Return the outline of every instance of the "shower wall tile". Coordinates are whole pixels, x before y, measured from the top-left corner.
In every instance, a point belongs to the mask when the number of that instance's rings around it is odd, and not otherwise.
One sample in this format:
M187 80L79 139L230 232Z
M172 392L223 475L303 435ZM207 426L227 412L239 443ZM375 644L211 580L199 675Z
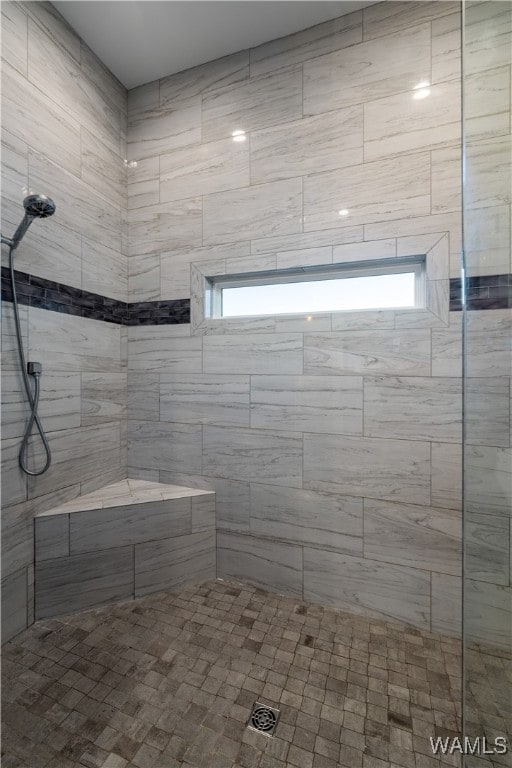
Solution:
M163 374L182 373L200 373L202 369L202 338L189 336L189 325L176 325L174 326L158 326L132 327L128 328L128 367L130 371L139 372L159 372Z
M431 491L432 496L431 501L434 506L462 510L462 445L456 445L431 442L431 460L432 464Z
M138 255L130 255L128 258L128 291L131 299L144 302L160 299L161 293L161 266L160 255L153 253ZM176 293L172 294L177 297Z
M215 531L204 531L135 545L135 597L165 590L175 590L188 583L196 583L216 578L216 570Z
M362 556L363 552L363 503L359 498L292 488L279 488L275 486L251 483L251 505L250 528L252 534L303 543L347 553Z
M277 72L251 78L244 82L216 90L204 96L202 104L202 141L212 141L231 136L232 130L241 129L247 132L302 118L302 70L300 66L294 66Z
M462 438L462 399L461 380L455 378L399 377L385 376L376 378L365 377L364 394L364 435L372 437L389 437L403 439L460 443Z
M430 77L430 24L428 23L398 31L389 29L390 34L305 62L303 66L304 74L304 115L317 114L357 104L412 89L418 83Z
M160 420L193 424L208 424L222 426L245 427L249 426L249 405L250 395L249 376L217 375L204 375L162 374L160 378Z
M364 499L364 555L371 560L382 561L424 570L459 575L461 571L461 520L457 511L430 507L426 511L424 506L408 505L384 502L380 500Z
M459 10L459 5L456 1L444 0L440 4L434 0L428 0L419 4L409 0L402 0L390 6L385 3L376 4L364 9L363 17L364 25L364 40L393 34L398 29L405 30L409 27L435 20Z
M413 503L428 506L430 502L430 444L426 442L332 435L304 434L304 488L344 494L355 496Z
M163 78L159 82L159 94L161 107L171 106L181 101L209 93L209 92L247 80L249 76L249 50L235 53Z
M462 628L462 580L460 576L452 576L445 574L432 573L432 595L431 618L431 631L451 635L460 636Z
M456 80L430 86L428 98L418 99L414 97L421 92L412 90L365 103L364 108L364 151L365 163L398 154L422 151L460 144L460 82Z
M465 509L469 512L475 513L501 515L506 517L510 516L511 511L512 481L512 449L492 446L466 446L464 457L465 484L464 491Z
M108 550L43 561L36 565L36 588L35 611L36 619L82 610L130 598L133 594L133 547L126 546Z
M2 36L2 60L9 65L17 70L25 77L27 76L27 61L28 57L27 50L28 25L27 16L23 8L13 2L3 4L1 14Z
M161 203L144 207L131 211L128 226L128 256L153 253L174 248L182 248L194 245L201 245L202 237L202 200L199 196L184 200Z
M455 13L432 19L432 83L436 83L460 79L461 75L461 11L458 7Z
M160 180L159 176L160 160L159 155L138 160L136 166L127 168L127 205L129 210L156 204L160 202Z
M340 217L339 213L340 207L349 210L350 224L364 224L369 221L377 222L405 217L419 216L430 213L430 155L423 153L357 164L345 169L342 174L337 171L315 174L304 179L304 230L328 229L339 224ZM380 239L376 236L367 239Z
M94 188L96 192L120 208L126 207L127 190L126 181L126 166L123 159L119 155L119 149L116 153L88 130L82 127L81 132L81 177L84 182Z
M203 369L205 373L266 374L302 374L303 364L302 335L298 333L278 334L255 334L245 333L240 335L210 336L205 336L203 342Z
M81 422L83 426L114 422L122 422L126 419L127 387L127 373L98 373L82 372L81 377L82 388L81 393Z
M264 376L256 375L251 377L251 427L259 429L288 430L300 432L323 432L339 434L362 434L363 395L363 381L361 377L346 376L342 377L328 376Z
M129 138L127 144L127 156L129 161L138 161L145 158L160 155L178 148L193 144L198 144L201 139L200 121L201 117L201 103L199 99L192 99L179 106L166 108L158 107L152 110L146 109L135 116L131 115Z
M498 585L509 586L510 556L510 538L509 534L510 520L500 516L473 513L467 516L464 525L465 573L469 578Z
M160 413L160 374L146 371L142 372L131 371L128 373L127 386L127 411L128 419L133 419L143 421L159 421Z
M248 579L252 583L273 591L292 596L302 597L302 578L303 570L302 547L268 539L223 532L218 532L217 537L217 575L222 578Z
M205 426L203 430L203 452L202 471L205 475L250 481L263 480L269 484L293 487L300 487L302 483L302 435L291 432L281 432L275 433L271 431Z
M3 579L1 586L1 633L4 640L11 638L27 626L27 568L22 568L15 573Z
M397 565L376 562L369 559L304 547L304 599L334 605L342 610L366 616L374 616L382 619L404 621L417 627L430 628L430 574L424 571Z
M268 183L230 191L221 192L205 196L203 200L203 243L210 244L247 240L267 235L282 235L300 232L302 216L302 183L300 178Z
M510 88L511 80L509 65L474 73L465 77L466 96L465 103L465 121L468 137L474 140L492 136L507 134L510 129L510 120L511 92Z
M275 180L312 174L361 163L363 162L363 108L358 106L286 123L251 133L251 184L257 184Z
M432 375L436 377L444 376L453 377L462 377L462 318L461 313L452 313L450 315L450 325L447 327L432 329Z
M8 438L2 437L2 462L1 469L2 491L2 505L7 506L16 504L27 501L27 479L20 469L18 456L20 448L20 442L19 438Z
M251 241L251 254L256 255L271 252L275 252L315 248L340 244L360 242L363 240L363 226L349 226L345 227L337 227L327 230L321 230L281 236L270 236L263 238L256 238Z
M324 334L304 334L304 372L308 374L339 375L356 374L360 375L378 373L400 375L429 376L430 372L430 333L429 329L409 330L371 330L364 331L343 331Z
M83 237L82 242L82 288L93 293L104 295L123 301L127 301L128 291L128 273L126 256L118 250L107 247L96 241Z
M128 426L128 465L136 467L142 467L182 472L201 473L202 426L174 423L160 422L160 423L130 420Z
M459 146L454 148L436 149L431 154L431 178L432 186L431 193L432 213L440 213L451 211L459 211L461 207L461 154Z
M258 46L250 50L250 66L251 76L255 76L288 66L294 65L319 56L351 46L362 41L362 13L357 11L298 32Z
M465 384L465 443L467 444L509 447L510 443L510 379L506 377L496 378L467 378Z
M197 147L185 148L160 156L160 201L164 202L213 193L248 186L249 182L249 146L244 142L235 142L230 138L214 142L201 144Z
M1 550L3 578L14 573L22 567L26 567L32 564L34 553L34 533L32 515L33 510L30 504L21 503L11 506L3 505L1 523Z
M510 331L512 320L512 310L478 311L468 313L467 324L467 377L481 377L510 376Z
M35 552L34 557L38 562L62 557L68 557L70 554L70 541L69 534L70 528L69 515L65 514L46 517L34 517L34 534Z

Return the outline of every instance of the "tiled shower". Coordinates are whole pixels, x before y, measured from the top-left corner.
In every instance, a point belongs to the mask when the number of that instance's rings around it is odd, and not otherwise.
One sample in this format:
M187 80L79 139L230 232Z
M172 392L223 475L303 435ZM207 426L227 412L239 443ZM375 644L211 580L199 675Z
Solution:
M510 2L380 2L310 28L126 90L49 2L2 3L2 234L16 230L26 193L47 193L57 204L55 216L34 223L15 255L15 274L26 359L42 361L40 414L54 457L48 473L29 478L19 468L18 453L28 413L20 375L7 261L2 262L2 629L8 678L4 732L30 730L22 709L56 729L33 748L9 738L5 765L115 768L188 765L336 768L429 768L434 765L507 766L512 753L432 756L429 736L509 736L512 729L512 631L510 397L511 151L510 132L512 9ZM210 280L332 265L399 264L405 257L422 257L425 270L425 305L419 308L212 319L204 306ZM246 741L242 731L221 733L241 748L210 746L213 699L232 702L216 715L245 724L254 698L283 709L274 741ZM174 699L191 707L183 717L199 740L178 751L178 721L139 718L142 702L183 715ZM51 664L73 727L58 719L47 687ZM169 698L156 700L137 688L138 704L115 697L131 677ZM122 630L130 640L126 666L114 659ZM32 439L27 458L32 467L44 461L40 441ZM319 719L316 737L308 743L300 715ZM119 713L152 725L134 735ZM108 727L139 745L136 750L109 738ZM84 727L87 745L61 738ZM240 689L236 700L207 679ZM105 728L88 732L77 711ZM335 657L353 659L338 677ZM96 678L83 660L107 670ZM70 675L72 671L94 681L94 689Z

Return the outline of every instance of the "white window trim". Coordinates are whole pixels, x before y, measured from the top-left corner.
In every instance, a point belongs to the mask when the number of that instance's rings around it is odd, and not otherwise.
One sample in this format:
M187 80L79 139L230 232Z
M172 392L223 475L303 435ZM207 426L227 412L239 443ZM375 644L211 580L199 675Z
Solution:
M222 291L229 288L270 285L333 279L348 279L356 277L409 273L415 272L415 289L414 306L409 309L421 309L425 308L426 265L424 256L409 257L360 262L345 263L288 269L215 276L206 280L205 317L215 320L243 318L250 318L254 315L230 315L226 317L222 313ZM335 310L336 312L372 311L401 309L405 307L386 307L376 306L370 308ZM306 308L300 312L283 314L281 316L300 317L309 312ZM326 310L325 313L315 311L315 315L331 314L334 310ZM273 312L265 315L272 316Z

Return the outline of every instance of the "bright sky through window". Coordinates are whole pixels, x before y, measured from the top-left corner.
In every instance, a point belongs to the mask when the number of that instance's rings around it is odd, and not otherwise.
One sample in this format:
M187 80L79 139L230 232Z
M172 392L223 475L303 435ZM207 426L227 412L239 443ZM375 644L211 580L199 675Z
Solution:
M415 271L409 272L351 277L308 280L297 282L275 283L229 287L222 288L222 309L220 314L224 317L289 314L306 314L322 312L395 308L411 308L415 306Z

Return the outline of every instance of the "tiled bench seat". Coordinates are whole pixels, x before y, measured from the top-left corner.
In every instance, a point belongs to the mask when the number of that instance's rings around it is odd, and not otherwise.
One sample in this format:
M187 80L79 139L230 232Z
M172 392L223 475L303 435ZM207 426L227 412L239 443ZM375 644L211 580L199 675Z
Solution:
M41 618L82 610L163 590L179 588L187 584L215 578L216 572L215 537L215 496L213 492L138 480L127 479L79 497L35 517L35 616Z

